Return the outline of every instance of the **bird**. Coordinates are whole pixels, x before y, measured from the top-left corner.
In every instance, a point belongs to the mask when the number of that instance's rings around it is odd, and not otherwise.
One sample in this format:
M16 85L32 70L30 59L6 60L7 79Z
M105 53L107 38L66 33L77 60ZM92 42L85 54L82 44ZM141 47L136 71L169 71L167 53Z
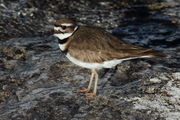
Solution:
M72 19L68 18L61 18L63 19L59 19L54 22L54 31L53 35L58 38L58 44L60 49L66 56L71 62L77 65L91 70L91 76L89 82L88 87L76 91L79 93L85 93L87 99L88 98L92 98L96 97L97 92L97 88L99 77L97 71L97 70L105 68L110 68L114 67L124 61L129 60L140 58L166 57L166 55L158 51L154 50L150 48L146 48L129 43L119 39L108 32L99 28L91 26L82 26L78 25L76 21ZM94 88L92 92L91 91L92 83L94 80Z

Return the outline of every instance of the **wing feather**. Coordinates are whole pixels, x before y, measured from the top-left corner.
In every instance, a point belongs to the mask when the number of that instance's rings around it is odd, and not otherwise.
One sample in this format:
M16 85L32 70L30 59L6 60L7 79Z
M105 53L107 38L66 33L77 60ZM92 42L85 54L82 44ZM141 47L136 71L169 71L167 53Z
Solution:
M144 51L149 51L150 49L137 46L121 41L119 39L112 35L108 33L101 30L87 27L80 27L72 37L70 37L70 42L68 47L68 51L70 55L84 62L103 62L108 60L119 59L127 58L132 57L136 57L142 55L141 53L146 52Z

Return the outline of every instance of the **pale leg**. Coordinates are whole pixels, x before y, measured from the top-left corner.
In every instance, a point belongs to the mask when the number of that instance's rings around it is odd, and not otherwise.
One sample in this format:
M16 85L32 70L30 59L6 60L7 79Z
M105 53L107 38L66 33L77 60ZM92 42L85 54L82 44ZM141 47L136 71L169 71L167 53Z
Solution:
M89 92L90 88L91 88L93 79L95 74L92 69L91 73L90 82L89 80L88 88L84 88L81 90L77 90L78 93L84 93Z
M92 98L96 96L97 91L98 77L98 73L94 70L91 71L94 73L95 77L94 89L92 93L87 93L86 96L88 98Z
M98 74L95 70L95 81L93 93L95 96L97 91L98 78Z

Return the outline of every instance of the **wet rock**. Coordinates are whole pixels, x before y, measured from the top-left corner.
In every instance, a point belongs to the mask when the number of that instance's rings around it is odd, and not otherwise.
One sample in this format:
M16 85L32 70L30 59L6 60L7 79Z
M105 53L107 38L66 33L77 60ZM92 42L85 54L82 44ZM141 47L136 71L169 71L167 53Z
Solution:
M161 80L156 78L153 78L149 80L151 81L149 82L154 83L161 83Z
M177 101L178 103L179 101L180 94L176 92L180 91L179 90L179 88L177 88L178 83L177 85L178 80L172 79L172 81L167 82L165 85L164 84L157 95L157 91L155 96L154 94L153 97L149 98L151 97L146 95L144 97L140 98L138 98L137 103L136 103L134 108L137 109L155 109L162 114L160 114L161 117L165 117L167 119L179 119L179 115L178 113L179 109L179 105L177 105ZM177 109L172 112L170 109L172 108L174 107ZM156 114L158 113L153 113ZM178 74L177 72L176 74ZM175 84L172 84L173 83Z
M109 120L125 119L136 120L152 120L156 119L160 120L169 119L177 120L180 118L179 113L180 109L179 100L179 75L179 33L179 8L177 0L167 0L163 1L153 0L144 1L138 0L133 0L113 1L107 0L103 1L99 0L88 1L80 0L76 1L68 0L70 1L58 0L51 1L29 0L1 0L0 9L0 29L1 27L0 36L0 100L0 118L4 120L15 119L23 120L28 119L46 120L50 119L57 120L61 119L82 120L88 119ZM126 61L112 69L100 78L98 86L98 94L96 98L92 99L86 99L85 95L74 93L75 90L85 87L87 87L90 76L90 71L86 69L77 66L68 61L60 51L57 43L57 39L51 36L53 27L52 25L54 20L63 17L71 17L76 19L80 25L87 25L100 27L105 29L121 39L134 44L141 45L145 47L151 47L166 54L169 54L173 57L169 59L160 58L146 59L139 59L130 61ZM103 69L98 72L103 74Z
M25 58L25 50L17 48L9 47L0 47L1 53L2 54L6 57L8 57L8 59L20 59Z
M112 79L111 80L111 85L115 86L124 85L130 82L135 81L138 79L142 78L140 77L145 77L143 78L147 77L147 74L145 74L146 72L149 73L149 70L148 69L151 65L149 63L142 61L135 60L133 61L128 61L124 62L124 64L118 66L117 71L116 75L115 73ZM143 72L141 75L142 70Z
M26 57L26 53L24 49L15 48L11 47L0 47L0 52L1 50L0 56L1 54L0 58L1 64L1 69L12 69L20 63L18 62L24 61Z

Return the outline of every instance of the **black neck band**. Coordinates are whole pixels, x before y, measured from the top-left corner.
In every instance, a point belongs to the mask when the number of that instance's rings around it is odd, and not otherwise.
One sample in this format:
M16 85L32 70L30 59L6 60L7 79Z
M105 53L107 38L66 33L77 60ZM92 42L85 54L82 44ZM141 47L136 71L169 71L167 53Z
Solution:
M59 44L63 44L67 42L69 38L70 37L63 39L62 40L58 38L58 42ZM66 48L66 49L62 51L61 49L61 51L65 54L69 53L68 52L68 48ZM71 36L75 33L77 29L76 29Z
M67 42L68 40L68 38L66 38L62 40L58 39L58 43L61 44L63 44Z
M62 54L63 52L66 56L68 52L68 49L66 49L62 51L61 49Z
M58 42L59 44L63 44L67 42L69 37L68 38L62 39L62 40L58 38ZM74 32L73 32L71 36L77 31L77 27Z
M61 44L63 44L67 42L68 40L68 38L62 40L58 39L58 43ZM61 53L67 54L68 50L67 47L65 50L60 50L63 52Z

